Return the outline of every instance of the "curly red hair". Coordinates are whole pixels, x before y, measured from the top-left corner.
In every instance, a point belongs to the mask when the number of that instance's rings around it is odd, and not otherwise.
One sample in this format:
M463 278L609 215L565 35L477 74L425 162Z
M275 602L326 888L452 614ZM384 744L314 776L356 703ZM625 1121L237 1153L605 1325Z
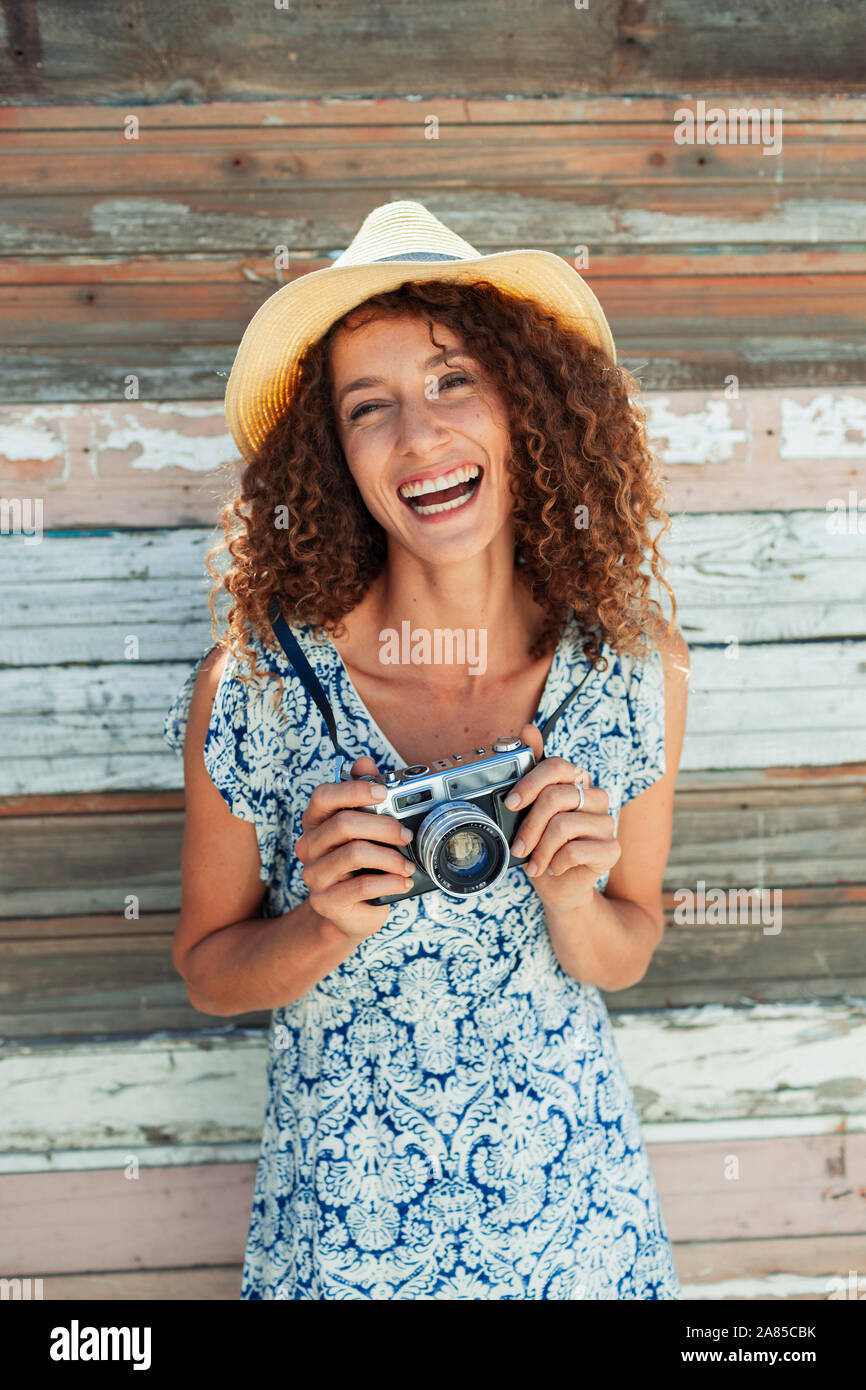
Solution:
M435 346L434 323L445 323L500 389L509 409L514 532L519 576L548 615L531 653L535 659L554 648L570 605L581 627L585 656L598 663L604 641L614 650L645 655L665 624L658 602L650 596L651 576L668 592L673 610L664 630L670 632L677 605L663 574L658 541L669 526L659 468L647 442L645 413L636 402L638 383L630 373L532 299L511 295L489 282L410 281L357 305L307 348L299 363L299 384L289 404L234 485L219 514L225 538L207 554L207 568L215 582L209 601L216 644L233 650L261 675L247 635L251 629L273 646L267 611L271 596L278 595L286 621L311 625L317 638L345 635L342 619L356 606L387 560L387 533L368 511L346 463L333 412L330 346L337 331L373 317L411 315L427 321ZM214 599L224 589L232 599L221 634ZM227 550L232 560L224 573L215 569L214 558Z

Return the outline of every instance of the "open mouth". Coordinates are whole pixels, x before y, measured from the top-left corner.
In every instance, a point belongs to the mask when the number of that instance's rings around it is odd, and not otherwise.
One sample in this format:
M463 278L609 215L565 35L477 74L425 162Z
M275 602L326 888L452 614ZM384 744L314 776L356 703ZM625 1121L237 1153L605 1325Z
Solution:
M484 470L479 465L465 465L440 478L407 485L398 489L400 497L416 514L424 516L458 509L466 504L475 493L480 485Z

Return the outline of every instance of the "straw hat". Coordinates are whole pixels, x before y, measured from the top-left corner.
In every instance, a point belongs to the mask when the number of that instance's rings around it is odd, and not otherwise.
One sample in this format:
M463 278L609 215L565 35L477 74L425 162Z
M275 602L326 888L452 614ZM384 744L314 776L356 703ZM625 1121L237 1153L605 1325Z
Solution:
M429 212L420 202L402 200L383 204L369 213L347 249L330 266L305 275L275 291L257 310L244 332L227 385L225 400L226 420L239 450L248 462L286 408L297 381L297 362L308 344L320 338L336 320L374 294L391 290L405 282L438 279L465 282L487 279L506 292L536 300L607 353L614 365L616 358L612 334L598 300L581 276L560 256L538 249L522 249L483 255Z

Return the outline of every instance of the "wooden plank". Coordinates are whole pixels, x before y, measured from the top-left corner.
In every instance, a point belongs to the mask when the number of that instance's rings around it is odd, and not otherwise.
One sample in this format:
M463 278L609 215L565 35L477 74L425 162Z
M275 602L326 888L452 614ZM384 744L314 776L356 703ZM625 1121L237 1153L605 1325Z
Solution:
M686 353L701 354L687 380L660 384L641 368L640 378L651 390L663 385L716 386L732 373L758 387L770 383L755 376L755 368L787 369L777 380L812 386L817 377L804 374L808 360L843 369L853 384L866 353L862 327L866 314L866 277L861 275L704 277L671 275L652 279L613 277L604 282L603 305L621 358L687 364ZM0 290L0 325L9 354L38 352L42 361L53 361L57 350L84 364L98 348L114 349L114 379L104 394L110 399L122 397L129 362L143 379L142 394L153 397L155 385L138 355L139 344L160 342L167 362L174 351L208 350L214 371L224 368L252 316L273 289L244 280L236 283L109 284L88 289L60 284ZM15 400L14 383L3 394L3 400ZM220 381L213 377L212 395Z
M646 247L641 243L617 248L588 248L593 282L614 278L702 275L712 272L713 277L774 274L788 276L861 274L863 257L855 248L811 242L793 249L773 246L756 249L750 244L733 251L725 244L708 246L698 253L676 245ZM233 282L240 279L257 280L275 290L287 282L286 270L274 264L274 254L230 255L215 250L213 255L168 259L152 253L127 257L92 257L60 256L51 261L11 257L0 262L0 286L81 285L205 282ZM330 258L306 249L290 256L295 269L307 273L330 265ZM573 262L574 248L565 243L556 248L556 253Z
M255 1165L249 1163L140 1170L137 1180L126 1179L122 1170L6 1175L3 1190L9 1211L5 1244L7 1265L21 1276L156 1267L224 1265L243 1257L253 1193ZM729 1146L708 1143L647 1147L671 1238L675 1242L741 1241L844 1237L850 1250L866 1248L866 1198L861 1187L866 1176L866 1135L742 1142L732 1156ZM739 1165L735 1182L725 1177L733 1157Z
M152 934L135 930L124 934L121 923L115 918L115 934L80 935L59 942L21 934L17 941L0 941L0 967L4 973L0 994L0 1031L4 1037L77 1037L99 1035L143 1035L156 1030L186 1030L226 1026L225 1018L197 1011L189 1002L186 989L171 960L171 941L164 933ZM232 1017L231 1026L267 1026L268 1013L252 1011Z
M837 1292L851 1298L850 1290L860 1287L849 1279L848 1264L862 1265L861 1238L847 1235L786 1238L772 1240L701 1242L673 1242L674 1259L685 1300L747 1299L753 1301L824 1299ZM42 1284L45 1300L154 1301L213 1300L230 1301L240 1298L242 1264L237 1265L86 1274L51 1275ZM702 1273L709 1267L722 1264L732 1272L726 1279L692 1278L689 1271L696 1264ZM751 1274L752 1266L767 1265L767 1274Z
M227 1033L164 1033L144 1039L3 1044L0 1050L0 1072L4 1082L4 1152L30 1154L69 1149L114 1151L123 1148L143 1157L151 1146L210 1145L216 1155L220 1147L259 1140L264 1117L266 1077L266 1035L260 1030L240 1030ZM49 1110L44 1103L48 1086L53 1099Z
M0 668L0 738L10 747L26 751L5 759L0 772L0 795L179 789L182 782L182 763L161 739L163 716L190 670L189 663L153 661L157 649L155 636L145 650L151 660L113 662L113 651L102 652L103 664ZM684 769L811 765L866 758L866 731L860 714L866 689L866 641L742 644L734 661L720 647L693 647L689 720L682 759ZM796 720L778 718L778 707L797 708ZM195 653L199 656L210 644L209 634Z
M831 1115L772 1118L767 1117L678 1123L642 1124L642 1130L647 1145L680 1146L687 1144L722 1142L729 1146L744 1140L765 1142L807 1137L866 1133L866 1115ZM25 1152L20 1150L0 1152L0 1174L77 1172L120 1169L129 1164L128 1148L101 1146L97 1148L57 1149ZM192 1165L233 1164L258 1160L261 1140L259 1136L240 1142L221 1142L193 1144L151 1143L135 1156L143 1167L160 1168Z
M674 1259L685 1300L747 1299L753 1301L823 1299L849 1284L848 1265L863 1266L862 1237L822 1236L765 1240L701 1242L673 1242ZM45 1300L154 1301L213 1300L228 1301L240 1299L242 1264L222 1266L83 1274L53 1275L42 1281ZM719 1268L728 1272L716 1280L707 1272Z
M151 130L195 129L203 133L214 127L238 128L280 126L336 128L353 124L366 127L393 126L414 118L416 99L376 94L375 98L327 95L286 98L215 100L144 105L130 103L123 108ZM436 109L442 123L481 125L506 121L522 124L537 120L540 108L548 121L584 124L599 121L628 124L673 120L675 112L683 106L683 97L663 94L619 95L569 93L564 95L537 97L532 95L436 97ZM0 106L0 132L117 131L120 122L117 108L106 104L39 102ZM819 92L812 94L802 90L784 93L785 125L807 122L849 123L866 121L866 97L855 92ZM763 107L767 100L766 89L759 85L736 93L736 106ZM726 106L733 94L714 86L714 102Z
M52 1275L43 1281L45 1301L116 1301L120 1302L189 1301L235 1301L240 1299L242 1279L242 1264L236 1264L98 1273Z
M616 331L619 363L637 375L642 391L715 391L731 372L755 388L784 390L792 386L824 390L843 390L860 385L866 377L866 351L855 336L814 338L808 356L802 338L759 334L747 339L724 335L708 343L709 320L702 329L690 334L683 328L674 340L647 334L626 342ZM45 348L0 349L0 403L116 401L121 398L125 383L118 367L118 352L109 342L80 346L63 344ZM137 342L123 353L132 352L142 395L163 402L221 398L245 323L236 337L220 345ZM199 519L200 512L181 515L183 522ZM776 505L778 494L767 505ZM860 216L866 217L866 202Z
M680 770L676 788L696 793L704 791L713 797L721 790L733 790L747 787L756 798L765 798L768 804L775 804L775 789L808 784L815 789L858 784L866 771L866 764L853 762L819 767L789 767L770 766L759 769L735 769L698 772ZM0 808L5 803L0 798Z
M128 942L140 938L161 938L165 950L166 939L173 936L177 923L177 912L169 912L145 912L135 921L119 921L117 914L83 914L75 916L37 917L23 919L0 918L0 943L49 942L65 943L98 938L110 938L120 936Z
M146 1268L166 1268L196 1265L225 1265L242 1260L253 1196L255 1164L244 1164L156 1170L141 1168L137 1179L126 1178L124 1169L106 1172L7 1175L3 1180L4 1202L8 1215L4 1237L5 1266L21 1276Z
M720 792L747 789L753 804L777 804L776 789L808 788L810 795L819 799L832 797L834 787L859 785L866 776L866 763L853 762L819 767L776 767L695 772L681 770L677 782L677 791L688 791L695 799L703 796L706 800L693 803L715 805ZM55 796L22 796L0 797L0 816L57 815L105 810L117 813L133 810L152 811L182 809L184 804L183 791L166 792L84 793Z
M849 1234L866 1249L866 1134L722 1143L652 1146L651 1160L671 1239L702 1241L735 1237L743 1239Z
M749 786L743 773L732 787L718 773L677 789L673 844L665 875L666 931L644 979L629 990L604 995L611 1011L705 1004L860 996L866 992L860 949L866 904L863 864L866 860L866 770L856 780L815 778L813 769ZM150 1032L154 1029L195 1029L216 1021L193 1010L169 957L180 899L179 871L183 797L176 795L12 799L0 821L0 952L4 965L0 1004L0 1033L17 1037ZM697 895L701 883L705 896L720 888L728 898L722 919L678 923L684 888ZM729 890L748 893L766 888L766 922L758 910L759 898L734 899ZM131 893L137 900L138 919L123 916ZM249 1014L232 1023L263 1023L264 1014Z
M862 1269L863 1236L818 1236L786 1236L767 1239L759 1237L754 1240L680 1241L673 1246L681 1282L708 1291L708 1286L722 1287L732 1280L756 1280L768 1288L792 1277L816 1280L825 1296L833 1290L826 1289L827 1278L847 1276L855 1257L861 1262L856 1268Z
M139 1039L5 1042L0 1050L4 1103L4 1147L7 1154L31 1155L61 1150L144 1149L151 1145L227 1145L259 1140L266 1101L266 1035L259 1030L236 1030L207 1033L166 1033ZM866 1115L866 1083L862 1076L866 1018L861 1000L757 1004L750 1007L708 1006L620 1012L612 1016L615 1041L644 1124L659 1126L821 1116L838 1124ZM53 1104L47 1111L44 1098L49 1079Z
M13 543L0 547L0 574L4 575L6 643L3 659L8 667L57 665L78 660L105 661L125 656L131 635L139 640L139 660L180 660L203 649L211 633L207 599L211 584L204 576L204 555L217 536L180 530L158 536L141 532L78 538L49 536L28 548ZM866 511L863 535L830 533L828 512L775 513L676 514L662 546L678 605L677 620L690 645L747 643L855 637L863 635L866 606ZM777 723L797 727L797 712L776 710ZM103 560L118 567L112 576L99 569ZM847 697L841 690L833 697L840 711ZM70 560L76 577L70 583Z
M121 934L128 940L134 939L139 932L146 937L172 937L177 923L177 908L164 912L144 912L134 921L124 920L120 922L116 913L45 916L23 918L0 916L0 942L45 941L71 941L99 936L109 937ZM866 882L853 882L819 886L785 886L784 891L784 907L790 927L818 927L822 923L841 924L857 920L866 903ZM672 918L677 904L673 889L666 889L662 896L671 931L679 928ZM781 850L771 866L777 879L788 879ZM680 801L675 812L677 819L688 816L688 809ZM674 870L677 879L687 876L681 867ZM122 837L116 835L114 842L124 849ZM672 853L672 862L678 859L675 844ZM696 873L693 863L686 872ZM724 881L716 877L716 884Z
M69 813L88 813L93 811L108 810L115 814L136 810L155 811L183 809L184 803L183 791L173 792L134 792L122 794L102 794L94 793L77 795L33 797L24 796L0 798L0 816L61 815Z
M0 993L0 1034L12 1038L130 1034L224 1026L224 1020L194 1011L172 963L170 949L177 922L176 912L143 912L138 920L127 920L118 912L42 918L13 918L0 921L0 957L4 981ZM778 890L767 935L764 921L748 907L726 925L677 924L672 891L666 894L666 931L643 980L628 990L603 994L610 1011L708 1004L860 997L866 990L862 961L862 938L866 917L866 884L843 887ZM43 900L69 907L76 899L95 896L85 874L95 872L92 854L85 853L70 882L42 889ZM695 891L696 879L704 874L708 890L723 883L711 859L693 875L683 873L675 854L667 876ZM232 1017L231 1026L265 1026L267 1014L253 1012ZM126 852L130 881L135 881L136 855L141 853L136 840ZM770 862L769 874L785 879L785 864ZM171 882L171 896L179 900L179 884ZM153 895L145 889L140 898L145 905Z
M224 419L222 404L207 401L159 402L144 400L119 403L0 406L0 486L6 499L43 497L44 528L128 526L132 516L139 527L177 527L216 522L219 498L240 461ZM834 497L847 504L850 491L866 491L866 387L853 387L846 391L820 392L801 387L780 392L743 389L735 400L714 392L642 393L650 442L659 457L667 485L667 506L672 513L761 513L761 525L804 526L790 511L809 510L829 515L826 504ZM835 536L836 554L853 554L858 537ZM788 510L778 510L783 496Z
M576 244L592 252L675 249L693 257L700 246L755 254L757 250L857 248L864 195L860 182L827 180L814 184L769 177L769 159L763 177L736 184L701 176L685 187L681 181L634 180L602 188L566 179L535 180L531 166L490 167L484 181L466 180L455 202L454 181L461 171L453 168L439 180L419 172L402 183L398 196L417 198L483 253L533 245L571 255ZM348 245L369 210L395 198L393 183L387 179L299 188L296 180L258 191L221 181L174 196L137 196L114 199L86 193L58 194L48 202L25 196L6 197L0 217L0 248L7 257L62 262L64 257L218 256L273 257L275 246L287 246L292 260L328 256ZM360 134L356 159L363 162L369 131ZM825 144L830 145L836 132L829 127ZM573 138L579 144L581 131L574 127Z
M793 912L814 913L814 920L827 920L838 911L861 904L866 827L863 784L815 792L806 780L800 787L778 791L776 804L753 803L748 792L719 790L714 796L678 791L675 803L673 843L664 879L669 894L703 879L709 886L782 888ZM175 911L179 906L179 872L183 814L177 809L161 811L95 812L48 816L5 816L0 823L3 867L0 871L0 918L51 917L106 913L114 915L121 934L144 929L123 919L125 895L137 894L141 914Z
M843 3L826 13L804 9L796 24L772 26L751 18L739 29L743 14L727 4L705 9L696 4L652 12L652 23L641 13L626 9L611 17L595 10L551 12L535 5L517 25L511 8L498 0L460 7L433 5L423 11L395 10L384 27L373 13L333 0L307 12L264 10L252 0L239 0L214 23L174 7L161 16L158 37L145 18L85 5L66 10L14 11L8 25L4 85L7 101L42 102L50 94L66 102L147 103L223 101L248 96L297 100L308 92L359 93L446 92L453 97L500 96L517 84L523 93L554 90L568 95L661 94L692 88L720 93L748 93L768 82L776 100L824 91L857 90L862 73L857 61L861 34L856 3Z
M79 1038L94 1035L144 1035L156 1030L180 1031L225 1026L225 1019L196 1011L188 1001L186 990L171 961L171 939L177 922L174 913L152 914L165 928L154 931L149 913L138 922L124 923L119 916L60 919L49 919L53 935L44 937L41 918L3 922L0 947L3 981L0 991L0 1034L8 1038ZM759 921L748 925L677 927L667 913L666 931L643 980L628 990L602 994L610 1011L720 1004L862 997L866 990L862 951L866 904L820 909L790 909L784 894L772 926L782 923L778 939L764 936ZM231 1027L266 1026L268 1014L254 1011L231 1017Z
M49 185L55 194L171 195L222 184L248 190L252 181L260 191L284 187L288 167L295 187L340 183L359 186L386 180L397 161L417 176L438 181L458 175L473 184L530 168L535 179L555 179L594 186L681 181L687 187L697 179L723 179L737 185L768 177L763 144L688 145L676 142L674 121L589 121L580 125L544 119L543 107L524 125L506 113L500 123L440 123L439 138L429 139L427 109L416 106L401 126L309 128L269 126L150 130L145 114L138 140L124 139L122 119L108 131L61 130L6 133L0 146L0 195L41 195ZM784 130L784 181L863 182L866 122L812 122L786 123ZM359 168L358 151L362 142L364 159Z

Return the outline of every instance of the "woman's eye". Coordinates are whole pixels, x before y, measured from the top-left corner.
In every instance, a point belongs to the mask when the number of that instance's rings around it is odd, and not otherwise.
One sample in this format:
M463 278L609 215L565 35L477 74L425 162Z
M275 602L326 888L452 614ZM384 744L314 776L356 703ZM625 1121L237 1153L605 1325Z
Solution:
M444 378L440 381L439 386L440 391L448 385L462 382L471 383L472 379L469 375L463 372L458 372ZM350 414L349 420L353 421L358 418L361 418L365 412L371 409L374 410L380 407L374 403L368 403L355 408Z
M460 381L471 382L472 378L467 375L466 373L460 372L445 378L440 382L440 389L451 382Z

